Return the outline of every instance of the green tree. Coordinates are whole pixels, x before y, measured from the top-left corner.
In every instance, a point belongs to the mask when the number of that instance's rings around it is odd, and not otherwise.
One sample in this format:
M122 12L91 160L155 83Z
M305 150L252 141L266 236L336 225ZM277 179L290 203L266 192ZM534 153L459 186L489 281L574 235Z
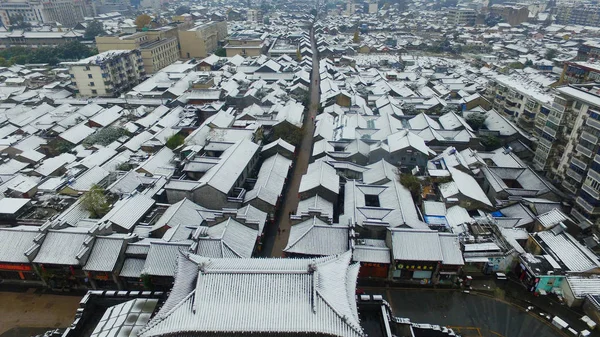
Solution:
M226 50L224 48L220 48L218 49L213 53L217 56L222 57L226 57Z
M519 62L513 62L509 64L508 67L512 69L521 69L525 68L525 65L523 63Z
M318 13L317 11L318 10L314 8L312 9L311 9L310 13L311 15L316 17Z
M492 136L486 136L481 138L481 142L484 146L487 151L492 151L497 149L502 146L502 142L501 141L498 137Z
M91 40L100 35L105 35L106 33L105 31L102 23L96 20L90 22L86 28L84 35L85 40Z
M400 173L399 179L400 183L410 191L412 196L415 201L418 201L420 197L421 191L421 183L419 179L415 176L411 174Z
M533 61L528 59L525 63L525 66L528 67L532 67L534 66Z
M167 139L165 146L172 150L176 149L178 147L183 144L185 140L185 136L184 136L180 134L175 134L173 135Z
M10 17L11 29L28 30L30 30L31 26L31 24L30 23L25 21L24 17L21 15L15 15Z
M263 21L264 24L266 25L270 25L270 21L269 17L265 17Z
M288 123L283 123L275 127L271 141L273 141L278 139L282 139L291 144L295 146L299 146L301 142L304 135L304 128L298 128Z
M140 14L135 20L135 24L138 29L141 29L149 25L152 20L152 19L149 15L145 14Z
M471 113L465 118L466 122L470 125L473 130L478 130L483 126L485 121L487 117L488 116L483 114L477 113Z
M360 42L360 38L358 30L354 32L353 41L354 43L358 43Z
M53 155L57 155L71 151L74 147L75 146L71 143L64 140L56 140L51 143L50 147L50 151Z
M551 60L558 56L558 51L555 49L547 49L544 58L545 56L545 59Z
M84 194L81 198L82 205L85 209L91 213L90 216L92 218L100 218L108 213L110 205L107 198L105 194L105 190L97 184L94 184L89 191Z
M178 7L175 12L176 15L180 15L190 13L190 8L187 6L183 5L179 7Z
M126 129L119 127L108 127L100 130L84 139L83 144L85 146L91 146L96 144L106 146L112 143L120 138L124 136L128 136L130 133Z

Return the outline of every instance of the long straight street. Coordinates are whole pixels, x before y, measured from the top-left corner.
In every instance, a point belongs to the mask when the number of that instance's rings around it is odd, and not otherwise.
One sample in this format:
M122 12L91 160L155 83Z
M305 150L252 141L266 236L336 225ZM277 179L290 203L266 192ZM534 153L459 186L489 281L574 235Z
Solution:
M316 117L319 106L319 101L320 97L319 92L320 88L319 81L319 63L314 35L314 29L311 28L311 41L313 53L313 67L311 76L310 105L308 108L308 113L304 121L302 142L296 156L291 177L279 218L272 236L265 239L264 250L264 255L269 257L269 250L272 257L281 257L284 249L288 241L291 225L289 217L290 212L295 213L299 204L298 192L302 175L306 173L312 151L314 128L314 118Z

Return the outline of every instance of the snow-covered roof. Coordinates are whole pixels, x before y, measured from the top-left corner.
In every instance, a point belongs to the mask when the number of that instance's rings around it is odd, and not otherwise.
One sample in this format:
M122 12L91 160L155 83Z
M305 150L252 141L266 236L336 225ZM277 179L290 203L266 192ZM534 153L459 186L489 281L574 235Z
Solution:
M163 307L141 332L140 337L160 336L185 332L205 333L217 333L224 336L238 335L243 332L290 335L309 332L334 336L364 336L359 322L355 299L356 278L358 274L358 264L350 264L351 252L340 255L316 259L226 259L207 258L191 254L181 254L178 260L178 270L173 289Z

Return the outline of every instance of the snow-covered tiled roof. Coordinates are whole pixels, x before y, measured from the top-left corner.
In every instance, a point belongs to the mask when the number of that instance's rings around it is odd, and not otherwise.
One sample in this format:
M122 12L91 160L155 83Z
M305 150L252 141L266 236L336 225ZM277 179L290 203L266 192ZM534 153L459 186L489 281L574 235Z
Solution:
M215 333L225 336L232 336L250 332L286 335L301 333L325 334L333 336L364 336L359 322L355 299L356 278L358 274L358 264L350 264L351 254L347 252L341 255L315 259L212 259L194 255L180 256L180 266L172 293L163 308L140 333L140 337L160 336L182 332ZM181 259L187 259L193 263L185 262Z

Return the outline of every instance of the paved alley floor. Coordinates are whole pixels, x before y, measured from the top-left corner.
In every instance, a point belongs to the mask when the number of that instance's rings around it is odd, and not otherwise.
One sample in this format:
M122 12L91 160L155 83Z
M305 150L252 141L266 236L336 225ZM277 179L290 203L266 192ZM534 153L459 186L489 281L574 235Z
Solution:
M64 328L68 326L72 323L81 298L81 296L52 295L35 293L31 291L25 292L0 292L0 337L10 337L14 336L27 337L31 334L40 333L53 328Z
M277 226L279 230L275 236L271 251L271 257L281 257L288 241L291 224L289 217L290 213L295 214L299 203L298 192L302 175L306 173L312 151L314 128L314 118L317 114L320 96L319 93L319 64L313 30L311 28L311 40L313 51L313 65L311 81L310 104L308 115L305 119L303 130L304 134L300 147L297 152L290 182L285 195L283 204ZM264 248L269 249L269 243Z

